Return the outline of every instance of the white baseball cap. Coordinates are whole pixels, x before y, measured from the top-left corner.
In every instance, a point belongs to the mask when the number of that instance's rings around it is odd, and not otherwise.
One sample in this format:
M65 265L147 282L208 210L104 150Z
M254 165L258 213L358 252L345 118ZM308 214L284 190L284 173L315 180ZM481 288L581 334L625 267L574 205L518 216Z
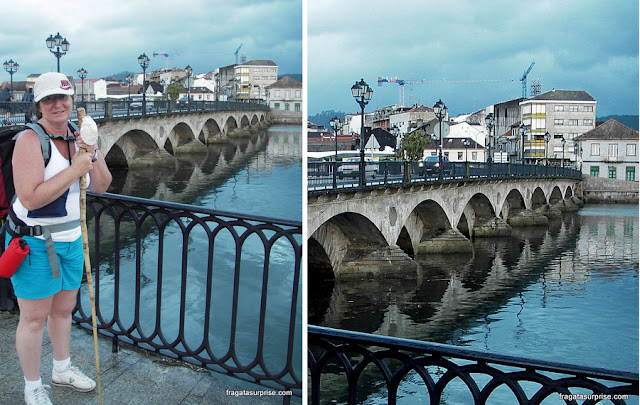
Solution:
M46 96L57 94L69 95L73 96L74 94L73 86L68 77L61 73L53 72L49 72L41 75L36 79L34 86L34 100L36 103Z

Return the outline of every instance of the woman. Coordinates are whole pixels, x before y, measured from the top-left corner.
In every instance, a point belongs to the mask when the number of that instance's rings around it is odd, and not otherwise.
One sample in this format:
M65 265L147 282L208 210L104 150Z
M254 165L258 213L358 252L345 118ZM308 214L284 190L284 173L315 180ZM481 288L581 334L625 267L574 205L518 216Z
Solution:
M73 109L73 88L68 78L62 74L52 72L40 75L34 86L34 100L38 122L50 136L51 158L45 167L38 135L31 129L23 131L16 140L12 164L17 199L12 206L13 215L28 226L62 224L75 224L79 218L79 177L89 174L88 189L97 193L104 193L113 179L97 146L85 144L79 134L75 132L76 140L59 137L53 135L73 136L67 124ZM12 278L20 310L20 318L16 333L16 346L25 381L25 400L27 404L52 404L40 378L40 361L45 320L53 350L52 384L86 392L95 389L95 382L70 363L70 343L71 315L83 274L84 260L80 226L50 234L56 253L48 256L45 236L22 236L29 246L30 252ZM79 154L78 148L86 149L89 153Z

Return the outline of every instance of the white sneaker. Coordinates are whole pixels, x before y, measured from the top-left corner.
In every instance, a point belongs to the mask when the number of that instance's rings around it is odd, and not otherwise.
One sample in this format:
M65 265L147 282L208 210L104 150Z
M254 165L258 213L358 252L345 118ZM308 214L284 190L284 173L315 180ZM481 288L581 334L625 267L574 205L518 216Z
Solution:
M66 371L59 373L54 369L52 372L52 384L56 386L67 387L72 388L77 391L84 392L92 391L96 387L96 383L76 367L70 364Z
M53 405L50 399L47 391L51 388L49 385L42 385L29 393L25 393L25 403L28 405Z

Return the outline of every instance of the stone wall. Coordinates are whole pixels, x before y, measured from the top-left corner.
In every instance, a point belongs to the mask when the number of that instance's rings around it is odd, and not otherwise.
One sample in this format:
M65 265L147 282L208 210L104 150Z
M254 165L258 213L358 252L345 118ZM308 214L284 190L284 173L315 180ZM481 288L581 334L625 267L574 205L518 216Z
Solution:
M270 109L270 117L273 124L297 124L302 125L302 113L300 112L280 110Z
M636 181L628 181L604 178L587 175L583 175L582 190L589 203L613 202L622 203L639 203L639 183Z

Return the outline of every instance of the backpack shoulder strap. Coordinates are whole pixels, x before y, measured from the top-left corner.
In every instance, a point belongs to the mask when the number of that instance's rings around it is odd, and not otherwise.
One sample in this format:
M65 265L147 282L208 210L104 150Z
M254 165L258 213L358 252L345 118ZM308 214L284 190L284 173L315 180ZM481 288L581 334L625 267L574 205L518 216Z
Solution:
M27 123L26 127L33 130L37 135L40 141L44 162L44 166L46 167L50 159L51 153L49 138L42 126L36 123Z
M74 122L70 121L68 121L68 126L72 133L72 135L75 131L79 131L79 127Z

